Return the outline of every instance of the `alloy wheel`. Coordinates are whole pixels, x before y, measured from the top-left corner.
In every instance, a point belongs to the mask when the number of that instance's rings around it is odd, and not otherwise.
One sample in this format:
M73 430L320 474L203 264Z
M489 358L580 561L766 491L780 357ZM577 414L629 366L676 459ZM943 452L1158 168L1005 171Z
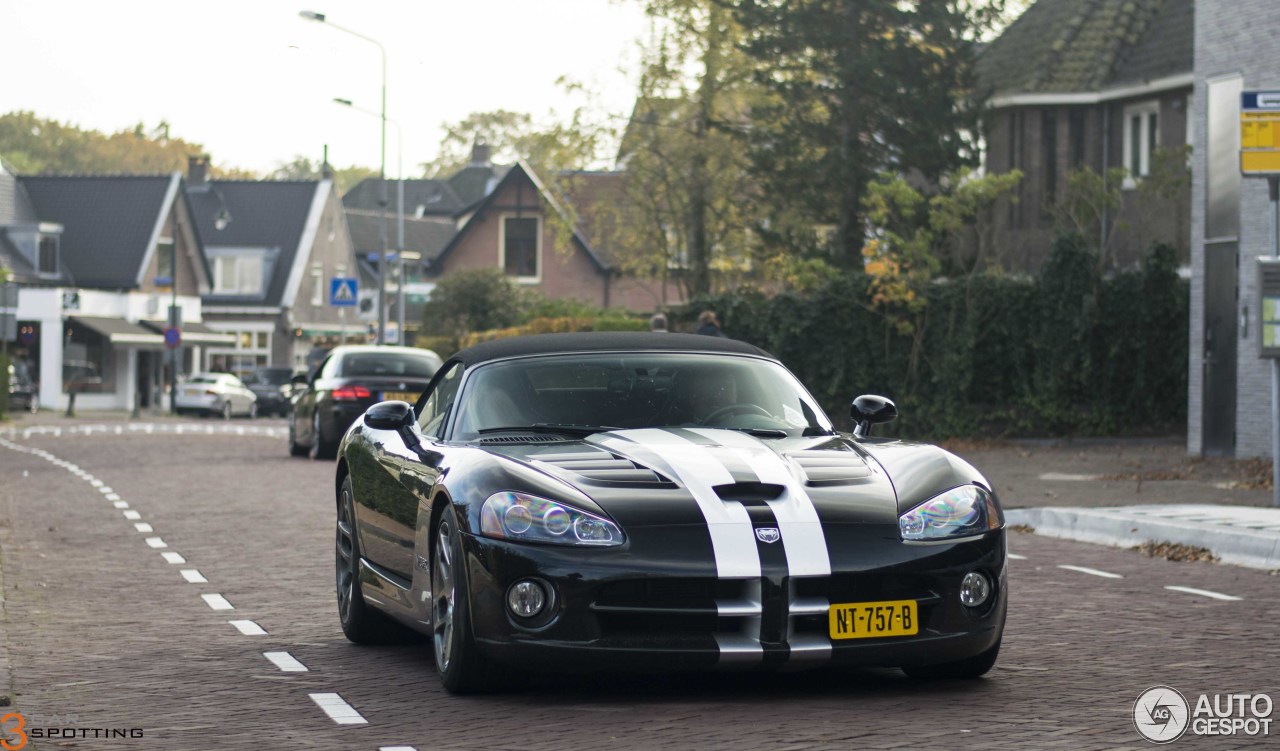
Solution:
M341 497L338 510L336 529L336 586L340 620L345 623L349 619L354 593L355 571L353 534L350 515L350 494L344 487Z
M433 611L432 616L434 650L438 670L444 672L448 667L452 656L453 646L454 612L456 593L456 584L452 556L452 529L448 520L442 520L438 530L435 558L432 574Z

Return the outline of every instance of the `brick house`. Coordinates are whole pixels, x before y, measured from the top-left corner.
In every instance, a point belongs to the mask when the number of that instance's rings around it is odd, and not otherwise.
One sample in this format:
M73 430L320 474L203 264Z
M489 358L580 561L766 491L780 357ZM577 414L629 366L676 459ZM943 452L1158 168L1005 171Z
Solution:
M1134 265L1154 240L1175 245L1183 262L1189 262L1190 185L1184 176L1171 197L1157 196L1141 187L1168 157L1166 150L1187 145L1193 86L1193 0L1038 0L979 55L977 69L979 89L986 92L985 169L992 174L1018 169L1025 174L1013 200L996 209L996 240L1002 247L1012 249L1005 265L1015 270L1034 271L1044 261L1055 233L1054 211L1067 194L1069 173L1086 168L1103 175L1108 168L1124 167L1123 202L1118 212L1104 211L1101 224L1091 229L1092 241L1109 249L1113 268ZM1104 243L1103 227L1115 227Z
M242 373L267 365L305 369L312 349L327 349L344 335L363 340L365 328L352 316L328 304L329 279L353 274L356 262L344 214L332 179L292 181L214 180L207 178L207 161L195 157L190 161L186 192L210 267L210 288L202 298L208 327L232 335L231 343L205 349L201 369Z

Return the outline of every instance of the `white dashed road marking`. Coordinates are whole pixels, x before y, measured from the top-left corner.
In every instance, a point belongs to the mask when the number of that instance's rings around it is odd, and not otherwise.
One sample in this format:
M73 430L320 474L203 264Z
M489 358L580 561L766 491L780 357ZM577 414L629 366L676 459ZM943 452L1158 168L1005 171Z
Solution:
M1122 575L1113 573L1090 568L1071 565L1059 565L1058 568L1096 576L1106 578L1119 579L1124 577Z
M107 500L114 501L119 501L122 497L115 493L109 493L105 495Z
M1244 598L1237 596L1229 595L1212 591L1182 586L1170 585L1165 587L1166 590L1174 591L1197 595L1223 601L1240 601Z
M1008 558L1012 560L1026 560L1026 556L1016 554L1012 553L1008 553Z
M308 668L286 651L273 651L271 652L264 652L263 655L283 672L307 672Z
M395 746L391 747L380 747L378 751L418 751L414 747L408 746Z
M141 515L138 511L134 510L125 510L123 513L125 519L135 521L141 519Z
M151 547L158 549L167 547L167 543L165 543L161 537L151 537L146 539L146 544Z
M266 630L252 620L233 620L228 622L232 625L244 635L263 635L267 634Z
M171 564L181 564L186 562L182 555L176 552L164 552L162 555L166 561Z
M114 508L119 509L126 509L130 506L127 502L120 500L122 501L115 501L113 504Z
M136 530L141 533L150 533L154 531L153 527L148 523L144 523L140 522L134 524Z
M367 720L362 716L336 693L314 693L309 695L312 700L332 719L339 724L367 724Z
M235 607L220 594L202 594L201 597L213 610L231 610Z
M196 569L184 569L179 572L188 583L207 583L208 580Z

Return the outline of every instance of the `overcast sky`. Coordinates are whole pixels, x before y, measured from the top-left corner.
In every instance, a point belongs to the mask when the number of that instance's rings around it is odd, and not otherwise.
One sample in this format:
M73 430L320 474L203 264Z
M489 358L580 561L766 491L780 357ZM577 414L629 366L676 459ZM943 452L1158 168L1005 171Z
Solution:
M543 117L551 110L566 112L582 99L569 98L554 82L565 74L594 88L604 109L624 116L634 97L636 43L648 26L636 0L225 0L198 2L177 0L0 0L0 113L20 110L106 132L168 120L172 135L205 145L217 165L267 170L300 154L318 160L326 143L332 164L378 166L379 120L331 103L338 96L374 111L379 110L380 57L374 45L336 29L298 17L303 8L326 14L328 20L378 40L386 47L388 62L388 116L403 125L405 174L436 154L444 122L456 122L472 112L503 108ZM395 128L388 126L387 173L394 177L397 158Z

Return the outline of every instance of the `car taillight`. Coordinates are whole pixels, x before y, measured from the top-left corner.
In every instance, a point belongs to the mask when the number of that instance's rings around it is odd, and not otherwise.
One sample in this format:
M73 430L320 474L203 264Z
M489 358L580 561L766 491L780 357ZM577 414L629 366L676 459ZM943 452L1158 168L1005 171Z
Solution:
M335 389L332 393L334 400L354 400L367 399L371 397L371 392L366 388L362 386L346 386Z

